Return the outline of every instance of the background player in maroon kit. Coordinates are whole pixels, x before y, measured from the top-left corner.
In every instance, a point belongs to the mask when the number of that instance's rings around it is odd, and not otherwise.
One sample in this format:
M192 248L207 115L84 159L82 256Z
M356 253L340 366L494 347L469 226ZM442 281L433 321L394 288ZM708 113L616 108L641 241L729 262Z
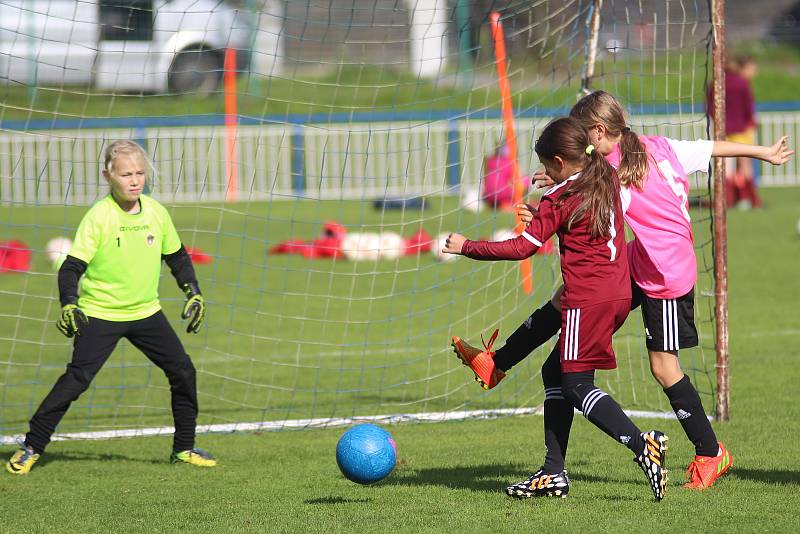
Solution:
M518 260L532 256L553 234L558 234L564 290L562 298L562 326L559 340L563 396L591 422L609 435L629 448L647 476L656 500L662 500L666 483L665 454L667 437L659 431L641 432L609 395L594 385L594 370L617 368L612 345L612 334L622 326L630 310L631 292L618 180L613 169L604 158L589 142L588 134L577 119L566 117L550 122L537 141L535 149L548 174L557 183L542 198L537 212L522 234L513 239L500 242L472 241L459 234L451 234L443 251L480 260ZM566 472L545 473L540 470L524 481L506 488L510 496L531 497L545 489L564 497L570 488ZM453 338L454 346L461 341Z
M750 145L756 145L755 99L750 81L757 72L757 66L751 57L747 56L733 57L726 63L725 74L725 140ZM762 203L755 186L753 163L749 157L739 156L727 159L725 192L728 207L753 208L762 208ZM713 92L710 86L708 92L708 113L713 118Z

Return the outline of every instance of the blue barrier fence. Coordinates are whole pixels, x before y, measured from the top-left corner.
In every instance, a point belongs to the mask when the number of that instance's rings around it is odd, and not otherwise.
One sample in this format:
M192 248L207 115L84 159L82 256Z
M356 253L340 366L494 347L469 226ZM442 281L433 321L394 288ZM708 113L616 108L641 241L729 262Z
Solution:
M413 195L455 192L459 187L479 187L484 157L493 151L504 132L499 110L489 109L469 113L453 111L301 115L278 117L239 117L236 145L240 182L236 198L261 199L290 197L311 198L368 198L393 195ZM152 156L157 170L156 190L161 197L178 201L222 200L226 199L224 115L197 115L189 116L0 121L0 198L1 202L91 203L99 192L99 160L103 145L108 139L127 138L138 140ZM703 111L691 106L654 106L640 109L657 113L632 115L631 123L638 132L688 139L707 137L707 122ZM564 108L529 110L516 115L520 165L524 172L531 172L538 164L533 150L536 134L552 117L566 113ZM781 111L773 111L778 104L760 105L760 142L767 144L785 132L797 140L800 127L800 103L780 103ZM763 184L797 184L800 171L795 163L779 168L763 167Z

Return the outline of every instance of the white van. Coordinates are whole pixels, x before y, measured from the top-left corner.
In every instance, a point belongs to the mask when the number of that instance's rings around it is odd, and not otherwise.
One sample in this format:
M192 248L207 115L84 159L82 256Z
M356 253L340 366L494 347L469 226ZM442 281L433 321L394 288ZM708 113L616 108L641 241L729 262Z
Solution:
M0 83L16 85L90 85L96 88L126 92L209 93L218 87L222 74L225 48L233 48L239 50L237 70L242 70L241 60L248 56L251 32L245 14L221 0L1 0L0 5Z

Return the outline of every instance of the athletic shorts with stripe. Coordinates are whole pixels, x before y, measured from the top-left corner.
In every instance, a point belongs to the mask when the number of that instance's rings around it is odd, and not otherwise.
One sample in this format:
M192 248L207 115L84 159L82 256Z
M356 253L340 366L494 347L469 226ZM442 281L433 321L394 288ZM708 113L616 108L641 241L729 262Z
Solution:
M612 341L613 334L623 325L630 311L631 301L626 299L601 303L581 308L563 308L561 333L559 339L561 354L561 373L579 372L599 369L613 369L617 367Z
M694 320L694 289L679 298L673 299L662 299L647 297L636 284L632 284L632 309L641 304L641 311L645 329L646 345L649 350L662 352L675 351L698 346L698 335Z

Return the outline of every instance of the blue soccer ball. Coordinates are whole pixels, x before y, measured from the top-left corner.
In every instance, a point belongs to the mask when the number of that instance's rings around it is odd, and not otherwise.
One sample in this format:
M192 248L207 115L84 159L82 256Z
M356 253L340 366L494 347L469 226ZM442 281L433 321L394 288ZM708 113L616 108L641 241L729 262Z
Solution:
M360 484L370 484L380 481L390 474L396 465L396 445L390 434L380 427L370 424L361 424L348 429L338 441L336 449L336 460L341 471L347 479Z

